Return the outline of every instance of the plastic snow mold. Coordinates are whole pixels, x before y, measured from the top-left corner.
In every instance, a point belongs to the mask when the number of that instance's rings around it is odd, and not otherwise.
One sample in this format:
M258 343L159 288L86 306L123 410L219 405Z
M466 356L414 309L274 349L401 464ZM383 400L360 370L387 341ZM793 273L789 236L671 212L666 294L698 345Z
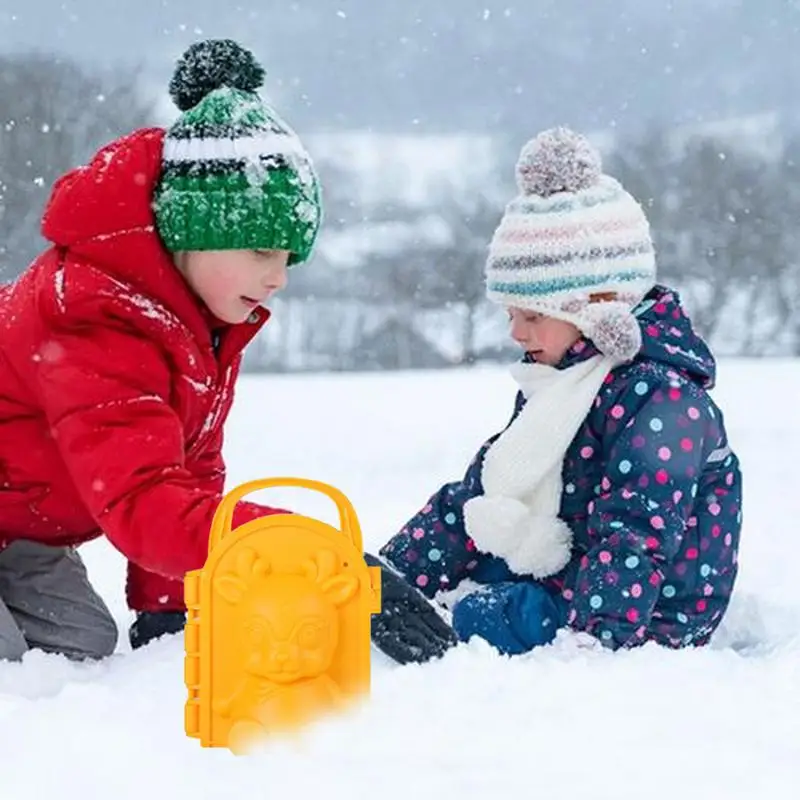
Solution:
M185 706L186 736L198 738L203 747L226 747L241 754L266 737L293 732L315 720L347 709L370 692L371 615L380 612L381 569L365 564L360 526L352 505L342 493L322 482L293 478L276 478L245 483L224 497L213 519L207 560L203 568L185 574L185 600L188 612L185 634L185 683L189 693ZM278 514L256 519L232 530L232 517L236 504L245 494L274 487L298 487L323 492L336 503L341 529L301 514Z

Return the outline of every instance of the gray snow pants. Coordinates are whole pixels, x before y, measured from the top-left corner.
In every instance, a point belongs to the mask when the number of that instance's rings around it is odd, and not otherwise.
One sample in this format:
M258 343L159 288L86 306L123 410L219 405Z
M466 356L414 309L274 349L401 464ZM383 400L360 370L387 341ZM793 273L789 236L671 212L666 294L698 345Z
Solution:
M16 540L0 551L0 660L19 661L30 648L62 654L73 660L101 659L112 654L117 646L118 630L110 611L91 585L82 559L73 548L49 546L26 540Z

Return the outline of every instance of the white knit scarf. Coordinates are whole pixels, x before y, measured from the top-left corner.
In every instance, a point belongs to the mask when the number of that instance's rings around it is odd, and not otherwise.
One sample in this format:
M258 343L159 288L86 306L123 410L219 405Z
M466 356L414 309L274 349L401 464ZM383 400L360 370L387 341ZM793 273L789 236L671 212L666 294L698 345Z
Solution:
M471 499L464 504L465 530L480 550L503 558L514 572L540 578L557 573L568 563L571 555L572 533L567 524L558 517L563 489L561 475L565 453L587 415L608 373L618 364L620 360L599 355L563 370L541 364L516 363L510 370L526 398L526 404L517 417L487 451L482 468L483 495Z

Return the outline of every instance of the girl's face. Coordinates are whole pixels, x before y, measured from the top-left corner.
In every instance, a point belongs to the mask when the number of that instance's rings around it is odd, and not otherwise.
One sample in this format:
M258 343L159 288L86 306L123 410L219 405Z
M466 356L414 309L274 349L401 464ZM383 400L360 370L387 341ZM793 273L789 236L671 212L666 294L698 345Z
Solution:
M274 293L285 287L287 279L287 267L289 252L284 250L226 250L222 251L192 251L176 254L175 260L176 266L192 289L218 319L229 324L243 323L256 307L267 301Z
M579 329L571 323L545 316L537 312L512 306L508 310L511 338L539 363L554 366L559 363L570 347L576 343L581 335Z

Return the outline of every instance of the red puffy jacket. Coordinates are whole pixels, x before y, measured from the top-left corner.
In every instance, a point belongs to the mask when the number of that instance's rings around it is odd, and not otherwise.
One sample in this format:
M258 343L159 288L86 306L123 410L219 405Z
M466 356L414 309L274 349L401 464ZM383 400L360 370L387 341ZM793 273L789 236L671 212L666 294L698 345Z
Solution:
M15 283L0 287L0 546L19 537L55 544L82 544L104 533L128 561L127 600L133 610L183 609L183 574L205 563L211 521L224 489L225 469L221 454L223 426L231 406L243 348L267 321L270 312L259 307L245 324L229 326L216 321L191 292L156 234L150 201L160 170L163 130L145 128L101 148L90 164L71 171L56 182L44 213L42 232L51 245ZM234 525L278 510L240 503Z

